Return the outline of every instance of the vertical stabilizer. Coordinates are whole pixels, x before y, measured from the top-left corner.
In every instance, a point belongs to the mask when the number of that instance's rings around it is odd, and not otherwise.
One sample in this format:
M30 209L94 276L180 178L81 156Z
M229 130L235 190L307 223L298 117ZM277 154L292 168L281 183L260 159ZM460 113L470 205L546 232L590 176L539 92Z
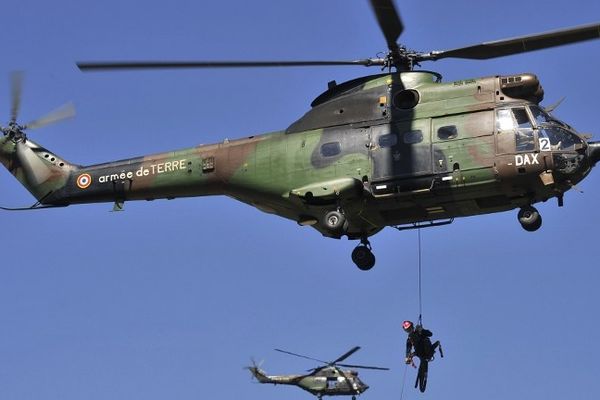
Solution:
M31 141L24 136L6 134L5 136L0 138L0 161L27 189L38 201L42 201L51 194L61 188L65 185L72 171L79 169L55 154Z

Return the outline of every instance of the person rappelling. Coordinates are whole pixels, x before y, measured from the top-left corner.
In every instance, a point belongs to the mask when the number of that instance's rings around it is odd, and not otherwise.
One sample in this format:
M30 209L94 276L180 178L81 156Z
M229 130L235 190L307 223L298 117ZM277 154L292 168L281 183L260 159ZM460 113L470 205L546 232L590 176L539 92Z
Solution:
M418 386L421 392L425 391L427 381L428 363L434 359L435 355L435 351L439 348L440 355L443 359L443 351L439 340L432 343L430 339L433 335L431 331L422 327L420 320L416 327L412 321L406 320L402 323L403 330L408 334L406 345L406 352L405 363L414 367L413 356L419 357L419 367L417 377L415 384L415 388Z

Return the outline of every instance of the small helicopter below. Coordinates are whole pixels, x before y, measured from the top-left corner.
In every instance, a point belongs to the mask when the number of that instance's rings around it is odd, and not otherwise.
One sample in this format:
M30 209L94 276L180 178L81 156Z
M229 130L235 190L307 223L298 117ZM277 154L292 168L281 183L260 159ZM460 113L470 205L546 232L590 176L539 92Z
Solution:
M329 82L327 90L314 99L308 112L284 130L180 150L87 166L72 163L30 140L25 131L41 124L20 125L17 120L21 94L19 80L13 80L11 117L0 138L0 161L38 200L28 209L65 206L88 203L113 202L115 211L122 211L125 201L220 195L227 196L264 211L313 228L328 238L359 240L351 259L363 271L376 265L369 238L387 226L401 230L447 225L456 218L518 209L517 220L527 232L541 228L542 218L533 205L556 197L559 207L563 206L565 193L586 177L600 159L600 144L552 115L552 107L541 107L544 94L540 80L533 72L491 76L444 82L438 72L414 69L423 62L452 58L483 60L600 38L600 23L484 43L443 51L418 52L397 43L405 27L392 0L369 0L389 51L384 57L345 61L201 61L181 62L161 61L79 62L78 67L83 71L177 68L219 68L329 66L376 66L384 71L341 83ZM60 119L54 115L45 120L53 122Z
M289 385L296 386L316 396L319 400L324 396L352 396L353 400L370 387L358 378L358 372L353 369L389 370L389 368L359 365L343 364L340 362L346 359L361 348L357 345L333 361L325 361L279 349L275 349L276 351L322 363L324 365L309 370L307 374L285 375L268 375L263 371L255 363L247 368L258 382L263 383ZM343 369L339 367L352 368L350 369Z

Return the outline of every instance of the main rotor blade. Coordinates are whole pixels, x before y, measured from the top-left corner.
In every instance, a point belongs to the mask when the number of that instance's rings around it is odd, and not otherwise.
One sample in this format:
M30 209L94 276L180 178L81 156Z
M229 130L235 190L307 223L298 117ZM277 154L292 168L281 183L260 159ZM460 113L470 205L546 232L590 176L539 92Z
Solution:
M22 89L23 81L23 73L20 71L16 71L11 73L11 78L10 76L11 84L11 109L10 114L11 122L16 123L18 115L20 106Z
M74 117L75 115L75 108L72 102L69 102L60 107L56 109L44 116L28 123L24 125L24 128L31 129L39 128L62 120Z
M393 0L370 0L371 6L376 16L379 25L385 37L389 50L395 53L399 49L397 41L404 29L403 25L395 6Z
M335 364L338 366L350 368L364 369L379 370L388 370L390 369L385 367L367 366L360 365L342 364Z
M316 66L355 65L369 66L374 64L373 60L369 59L364 60L342 61L240 61L145 61L89 62L78 62L77 65L81 71L122 70L149 69L179 69L202 68L237 68L260 67L293 67Z
M443 51L436 51L429 53L420 55L416 61L431 60L435 60L446 58L479 59L479 60L499 57L538 50L583 41L600 38L600 23L590 24L548 32L488 42L476 45Z
M308 359L314 361L321 362L319 363L329 364L329 362L306 356L298 354L283 350L279 349L275 349L275 351L295 356L302 358ZM323 367L319 367L317 368L321 368Z
M342 361L347 358L354 353L360 349L360 347L358 346L356 346L335 360L329 363L331 365L336 364L341 361Z

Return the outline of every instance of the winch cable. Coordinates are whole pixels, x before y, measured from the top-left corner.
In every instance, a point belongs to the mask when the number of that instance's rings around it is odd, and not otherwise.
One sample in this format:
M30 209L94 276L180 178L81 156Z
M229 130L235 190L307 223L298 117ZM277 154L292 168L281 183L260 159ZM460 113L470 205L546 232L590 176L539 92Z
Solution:
M402 381L401 391L400 396L400 400L403 400L403 395L405 386L407 370L408 368L408 364L405 364L405 366Z
M418 296L419 310L418 325L422 325L422 259L421 234L421 230L417 228L418 236Z
M418 325L422 325L422 249L421 230L417 228L418 238L418 298L419 310ZM405 386L407 369L408 369L408 364L405 364L405 366L402 381L402 386L400 396L400 400L403 400L403 395Z

